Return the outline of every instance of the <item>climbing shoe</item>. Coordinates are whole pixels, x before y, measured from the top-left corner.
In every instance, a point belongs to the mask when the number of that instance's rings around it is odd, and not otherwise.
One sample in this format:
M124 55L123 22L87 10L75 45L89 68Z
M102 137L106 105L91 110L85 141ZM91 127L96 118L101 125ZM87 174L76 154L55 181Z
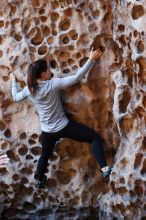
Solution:
M106 167L108 168L104 170L106 171L101 170L102 175L105 180L108 180L113 168L114 167Z

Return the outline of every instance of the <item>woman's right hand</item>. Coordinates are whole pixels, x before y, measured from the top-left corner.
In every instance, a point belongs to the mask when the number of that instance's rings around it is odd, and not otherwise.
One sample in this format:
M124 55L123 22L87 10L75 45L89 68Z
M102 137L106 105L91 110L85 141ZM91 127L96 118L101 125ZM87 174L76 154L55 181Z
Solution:
M16 78L14 74L15 73L10 73L10 79L11 81L16 79Z
M102 51L98 48L97 50L93 51L93 47L92 47L89 58L94 61L98 60L101 55L102 55Z
M8 156L5 154L1 155L0 156L0 168L6 168L7 164L8 164L9 160Z

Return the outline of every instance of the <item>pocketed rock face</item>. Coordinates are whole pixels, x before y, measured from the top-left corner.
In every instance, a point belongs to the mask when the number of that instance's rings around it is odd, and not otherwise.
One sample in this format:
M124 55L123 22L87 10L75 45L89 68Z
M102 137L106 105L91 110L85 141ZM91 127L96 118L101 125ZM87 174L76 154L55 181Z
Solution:
M1 1L0 20L0 73L0 98L1 110L0 119L1 149L8 154L11 161L7 169L1 169L1 190L0 195L3 205L2 219L34 219L36 215L41 219L48 219L55 211L57 219L77 219L74 208L94 206L98 207L100 203L105 211L119 218L140 219L143 215L146 207L145 200L146 166L145 151L146 147L145 132L145 124L146 120L145 109L146 105L145 90L146 75L145 70L145 4L137 1L97 1L90 0L86 1L65 1L21 0L18 5L13 1ZM41 138L38 117L32 104L26 100L20 103L14 103L11 96L11 86L9 76L10 71L14 71L21 89L26 85L27 70L29 63L40 58L48 59L54 76L61 77L76 73L79 68L83 66L89 55L90 46L98 47L102 45L103 57L94 66L82 81L63 92L63 101L69 116L77 121L85 124L97 131L103 137L107 160L111 165L115 152L117 152L114 168L109 186L103 183L100 176L98 165L92 155L91 145L70 140L62 140L56 145L55 152L48 162L47 188L40 192L35 189L34 173L41 150ZM90 214L87 210L82 210L76 214L82 219ZM64 217L63 211L64 207L69 211Z
M113 112L115 120L116 120L120 136L120 143L113 172L110 181L110 189L108 193L102 197L101 207L108 212L119 219L127 218L125 219L145 219L146 201L146 126L146 107L145 103L146 95L146 70L145 72L146 62L145 58L146 54L145 46L146 48L145 22L146 16L145 12L146 8L145 4L137 1L121 1L121 3L113 3L113 39L122 49L123 60L120 68L112 73L112 78L115 84L114 100L113 107ZM108 220L108 215L106 217Z

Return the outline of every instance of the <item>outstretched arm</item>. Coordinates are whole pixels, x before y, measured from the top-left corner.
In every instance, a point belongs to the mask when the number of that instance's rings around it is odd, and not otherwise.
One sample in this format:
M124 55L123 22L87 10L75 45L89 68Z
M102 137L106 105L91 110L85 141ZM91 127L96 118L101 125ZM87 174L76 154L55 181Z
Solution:
M18 85L16 81L15 75L12 73L11 72L10 78L12 82L12 92L13 100L16 102L18 102L23 100L27 98L28 96L26 92L26 87L21 91L19 93L18 89Z
M52 88L57 89L63 89L68 87L74 84L83 78L85 75L90 69L98 58L101 56L102 52L98 49L95 51L93 51L93 48L90 53L89 59L82 68L80 68L78 72L75 75L69 76L62 78L57 78L52 80Z

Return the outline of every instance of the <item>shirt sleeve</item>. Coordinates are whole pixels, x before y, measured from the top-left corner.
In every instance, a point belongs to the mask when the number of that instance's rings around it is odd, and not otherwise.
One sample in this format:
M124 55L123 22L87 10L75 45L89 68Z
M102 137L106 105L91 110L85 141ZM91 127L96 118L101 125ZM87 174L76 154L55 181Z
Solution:
M89 59L82 68L80 68L78 72L75 75L69 76L62 78L58 78L52 79L52 89L64 89L76 83L84 77L85 75L90 69L93 66L94 62L94 61L90 60L92 59Z
M27 89L27 85L26 88L25 86L23 90L19 92L18 85L16 81L17 80L12 80L12 96L14 101L17 102L21 101L27 98L28 96Z

